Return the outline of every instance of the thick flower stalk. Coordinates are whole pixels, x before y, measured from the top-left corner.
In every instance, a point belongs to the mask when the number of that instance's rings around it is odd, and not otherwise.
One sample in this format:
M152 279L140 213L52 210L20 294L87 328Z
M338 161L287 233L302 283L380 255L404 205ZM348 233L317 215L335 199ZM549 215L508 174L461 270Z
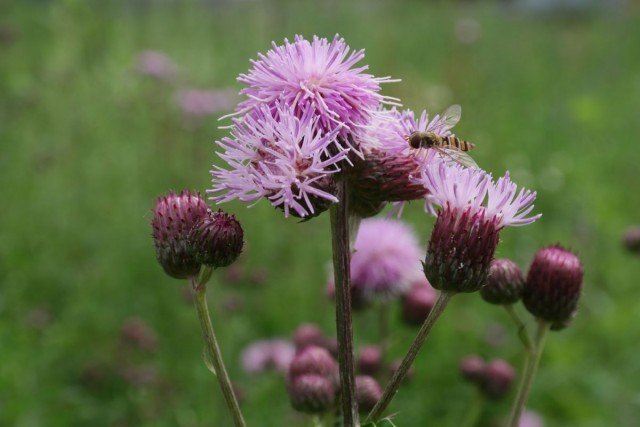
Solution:
M213 176L213 188L208 191L214 200L219 203L236 199L247 202L254 202L266 197L272 205L283 210L286 217L290 214L299 217L313 217L323 212L333 203L337 203L332 175L340 171L338 164L346 158L348 149L330 149L338 134L337 130L323 134L318 129L318 118L312 106L299 117L295 115L292 108L284 104L279 104L274 113L265 105L258 107L253 113L235 121L230 137L226 137L216 143L224 150L219 155L228 165L229 169L215 166L211 172Z
M437 301L418 333L402 363L385 389L383 396L369 415L369 419L375 421L381 416L395 394L402 380L411 366L434 324L446 307L451 297L460 292L475 292L484 285L489 273L489 268L499 240L499 233L506 226L524 225L534 222L540 215L530 216L536 194L524 189L518 190L507 174L496 181L492 180L491 175L479 169L469 169L443 162L438 162L426 167L419 180L428 191L427 202L428 210L437 216L424 263L424 273L433 287L441 291Z

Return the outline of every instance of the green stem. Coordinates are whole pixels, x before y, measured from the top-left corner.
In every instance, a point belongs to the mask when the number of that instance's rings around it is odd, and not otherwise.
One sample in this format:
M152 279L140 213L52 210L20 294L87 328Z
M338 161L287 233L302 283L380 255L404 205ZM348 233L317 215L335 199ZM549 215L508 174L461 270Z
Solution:
M531 352L533 350L533 346L528 332L526 326L517 313L514 308L513 305L509 304L504 306L505 310L509 315L513 321L517 328L518 332L518 336L521 341L527 352Z
M469 409L465 418L461 426L464 427L473 427L477 425L480 416L482 412L482 408L484 404L484 398L482 394L479 390L475 390Z
M509 424L510 427L518 427L521 415L525 407L540 360L544 345L544 341L546 333L549 328L549 324L542 320L538 320L538 327L534 344L533 352L527 354L523 371L519 386L517 395L512 408Z
M451 298L456 294L445 292L441 292L435 304L411 345L401 364L386 387L381 398L369 414L366 421L376 421L380 418L395 395L401 383L406 376L420 350L432 328L446 307Z
M209 357L214 369L222 392L236 427L246 427L237 399L233 391L229 377L223 361L221 353L210 318L206 297L206 279L210 276L210 272L201 274L200 279L192 279L191 282L193 290L195 294L195 304L202 330L202 334Z
M350 222L348 206L348 189L346 180L342 179L337 182L336 195L340 202L331 206L330 210L335 290L336 308L336 328L338 344L338 356L341 391L342 414L344 427L356 427L360 426L357 405L355 397L355 378L353 344L351 294L350 269L350 260L351 250L349 236Z

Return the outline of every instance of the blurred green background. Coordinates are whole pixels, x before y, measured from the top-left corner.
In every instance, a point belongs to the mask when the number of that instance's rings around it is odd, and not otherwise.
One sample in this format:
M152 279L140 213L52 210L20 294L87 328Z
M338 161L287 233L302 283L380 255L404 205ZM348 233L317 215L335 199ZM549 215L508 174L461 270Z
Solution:
M475 158L482 167L499 175L508 169L518 183L538 191L537 210L545 214L535 225L504 231L497 256L513 258L525 269L537 247L559 241L578 252L585 264L585 284L580 312L570 329L550 335L529 405L551 426L635 426L640 418L640 360L639 259L625 253L620 244L621 230L639 220L640 50L640 12L637 6L546 10L489 2L365 1L87 2L79 1L0 1L0 192L4 203L0 215L0 426L230 426L215 380L202 364L200 332L194 309L185 297L186 284L166 277L155 260L148 221L155 197L171 189L207 189L216 140L224 134L216 119L226 111L196 118L180 110L175 99L181 87L240 89L234 77L249 68L249 60L283 37L342 34L353 48L365 48L372 74L399 77L403 82L384 86L384 94L400 97L405 107L436 112L455 102L463 105L463 117L455 132L478 144ZM238 216L246 230L247 249L239 264L241 280L230 281L223 271L215 274L209 293L213 317L232 378L243 388L245 416L251 426L311 425L309 419L290 411L282 377L276 374L246 375L238 363L240 351L254 339L289 335L302 322L316 322L333 335L333 306L323 295L331 246L326 215L303 224L262 202L250 209L236 202L223 207ZM459 379L457 362L468 353L505 358L519 368L522 354L505 312L484 303L476 294L455 299L418 359L415 381L402 388L392 407L399 425L459 426L474 391ZM136 57L148 48L166 53L180 68L179 77L169 84L136 73ZM130 317L142 318L155 332L157 344L147 351L129 349L122 343L121 327ZM357 346L374 341L375 313L362 313L354 320ZM404 215L425 243L433 222L415 202ZM394 321L392 354L401 357L415 331ZM481 425L494 425L507 414L511 398L486 406Z

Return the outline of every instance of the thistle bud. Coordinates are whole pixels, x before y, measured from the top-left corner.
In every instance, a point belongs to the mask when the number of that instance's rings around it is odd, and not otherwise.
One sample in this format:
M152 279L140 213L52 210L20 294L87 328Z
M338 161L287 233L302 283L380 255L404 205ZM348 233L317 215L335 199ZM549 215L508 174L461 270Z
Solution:
M483 374L483 378L480 384L481 390L486 397L496 400L505 397L509 392L515 378L515 372L512 366L503 360L497 359L488 363L485 368Z
M288 384L288 391L292 407L298 411L306 413L320 413L328 411L333 407L335 399L335 390L332 381L320 375L310 374L305 374L295 378Z
M234 216L219 210L216 212L210 212L193 227L189 235L189 238L196 252L196 256L201 263L214 268L224 267L229 265L237 259L241 252L244 244L243 237L243 231L241 226Z
M312 346L305 349L294 357L289 367L289 377L292 382L299 376L308 375L318 375L329 379L333 381L337 380L338 370L337 364L327 349L319 347Z
M201 264L196 257L195 252L189 242L189 234L196 223L207 215L208 207L199 194L193 194L188 191L183 191L178 195L172 192L165 196L159 198L153 211L153 217L152 221L153 235L157 258L164 270L169 276L179 279L183 279L195 276L199 273Z
M437 298L436 291L430 286L419 285L413 287L402 299L402 320L407 324L413 326L419 326L423 324L433 307Z
M630 252L635 253L640 253L640 227L637 226L629 228L624 232L623 237L623 244L626 249Z
M486 283L480 290L481 297L488 303L500 305L507 305L516 303L521 297L524 284L524 277L519 267L512 261L508 259L496 259L491 264L488 277Z
M361 413L369 413L382 396L383 392L378 382L370 376L360 375L355 377L356 393L356 397L358 408Z
M489 272L489 268L499 240L499 224L496 218L488 217L485 210L475 212L470 209L459 212L453 209L444 208L438 215L428 246L426 258L423 264L425 275L435 289L448 292L476 292L485 284Z
M372 376L377 374L382 366L382 352L379 346L364 346L360 351L358 362L358 369L361 374L366 375L370 375Z
M324 334L318 326L314 324L301 324L295 331L293 335L293 341L298 351L304 350L308 347L313 346L323 347L325 340Z
M485 361L480 357L476 355L471 355L466 357L460 362L459 369L461 374L464 379L470 382L478 384L482 382L486 365Z
M576 255L560 246L556 245L540 249L536 254L528 273L523 292L523 302L528 311L540 319L553 323L562 323L570 320L576 309L582 286L583 272L582 264Z

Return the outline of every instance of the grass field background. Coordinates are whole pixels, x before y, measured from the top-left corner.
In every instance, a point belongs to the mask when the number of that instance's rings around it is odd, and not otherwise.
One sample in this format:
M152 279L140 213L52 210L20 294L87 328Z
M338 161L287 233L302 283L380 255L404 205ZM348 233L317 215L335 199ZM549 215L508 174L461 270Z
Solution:
M0 248L0 425L30 426L230 426L217 385L202 363L200 334L194 308L182 298L185 284L165 276L155 260L148 221L155 198L170 189L190 188L204 191L209 185L209 167L216 160L213 141L225 134L214 116L196 121L183 115L174 102L178 86L240 88L234 77L249 68L249 59L286 37L341 34L353 48L365 48L372 73L402 78L402 82L384 86L384 94L400 97L405 107L436 112L455 102L463 106L463 117L455 132L477 143L476 161L495 175L510 170L517 183L537 190L542 219L533 225L504 231L497 256L513 258L525 269L537 247L561 241L579 253L586 267L584 293L579 314L571 328L550 335L529 405L551 426L634 426L640 416L640 260L622 251L619 237L626 226L640 222L640 16L637 8L566 16L534 15L495 3L287 1L137 2L32 1L0 3L0 22L4 36L0 45ZM224 272L216 273L209 291L214 320L231 375L245 390L243 409L251 426L311 425L309 420L290 411L282 378L276 374L253 377L243 373L237 360L242 349L256 338L287 336L302 322L316 322L333 335L333 306L323 295L330 250L328 215L301 224L262 202L250 209L235 202L223 207L241 219L248 244L240 264L247 278L238 284L226 283ZM504 312L483 303L476 294L456 298L419 357L414 381L402 389L392 406L398 425L459 426L474 391L459 379L458 360L469 353L505 358L520 368L521 350ZM146 48L163 51L181 66L181 82L169 86L135 74L135 57ZM133 316L143 318L159 336L156 352L123 355L119 335L124 320ZM154 386L133 387L115 373L125 358L156 372ZM433 222L415 202L404 216L425 243ZM357 346L376 338L375 314L366 312L355 319ZM392 354L402 356L415 331L394 322ZM489 427L508 412L509 400L488 405L481 422ZM455 35L462 19L477 23L480 37L469 45ZM485 339L502 327L506 332L500 343ZM251 284L254 275L264 276L264 285ZM228 308L234 300L242 303L236 311Z

